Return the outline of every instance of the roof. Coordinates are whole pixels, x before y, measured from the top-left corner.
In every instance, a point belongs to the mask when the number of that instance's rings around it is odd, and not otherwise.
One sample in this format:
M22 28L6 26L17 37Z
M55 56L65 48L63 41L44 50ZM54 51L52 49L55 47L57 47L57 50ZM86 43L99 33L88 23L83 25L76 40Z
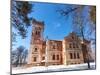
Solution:
M35 19L33 19L32 22L33 24L44 25L44 21L38 21Z
M63 42L60 40L48 40L50 41L59 42Z
M89 43L92 42L86 39L84 39L85 44L86 43Z
M64 38L65 40L70 41L68 42L75 40L70 37L73 36L73 35L79 38L77 39L80 41L82 41L82 39L75 34L77 33L71 32L69 35ZM84 43L90 43L90 41L86 39L84 39Z

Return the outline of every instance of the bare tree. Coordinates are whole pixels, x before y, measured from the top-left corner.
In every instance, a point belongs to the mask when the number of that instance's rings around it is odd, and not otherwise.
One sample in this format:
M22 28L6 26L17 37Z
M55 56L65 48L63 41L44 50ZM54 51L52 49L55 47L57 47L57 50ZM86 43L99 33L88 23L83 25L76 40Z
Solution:
M26 47L23 46L19 46L16 50L12 51L12 58L11 56L12 60L11 58L12 64L13 66L14 64L17 68L18 64L20 67L21 65L26 63L27 56L28 54L28 50L24 48Z
M86 39L92 37L91 35L93 34L95 37L95 32L94 35L92 31L96 31L94 30L96 29L92 27L91 22L88 21L91 19L93 21L94 25L95 28L95 19L96 18L92 19L93 17L97 17L95 15L94 9L95 11L95 7L94 6L86 6L82 5L83 6L79 5L74 5L76 6L72 5L69 7L66 6L64 9L60 9L59 11L62 16L65 17L71 16L72 18L73 25L72 25L73 27L73 31L79 36L80 36L84 43L85 38ZM87 7L88 9L89 10L89 9L92 10L87 12L89 13L86 15L90 14L89 15L87 18L84 14L84 9ZM88 67L89 68L90 68L89 59L87 59ZM94 15L95 16L91 16L92 12ZM82 44L82 48L83 46L85 44ZM88 39L91 40L93 39ZM90 24L87 24L88 23ZM88 57L88 54L87 55Z
M22 63L24 64L28 63L27 62L28 50L26 48L23 52L22 59Z

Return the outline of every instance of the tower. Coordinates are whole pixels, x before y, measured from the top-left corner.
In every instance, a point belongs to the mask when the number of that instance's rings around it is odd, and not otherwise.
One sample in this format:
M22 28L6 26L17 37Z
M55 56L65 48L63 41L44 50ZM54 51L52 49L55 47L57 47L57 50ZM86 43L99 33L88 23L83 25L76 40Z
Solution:
M36 66L41 64L41 58L42 60L41 56L42 58L42 53L41 52L43 48L43 36L44 26L44 22L40 22L35 20L32 20L32 25L33 23L32 27L32 31L31 40L30 49L28 55L29 53L28 60L28 64L32 64L32 65Z

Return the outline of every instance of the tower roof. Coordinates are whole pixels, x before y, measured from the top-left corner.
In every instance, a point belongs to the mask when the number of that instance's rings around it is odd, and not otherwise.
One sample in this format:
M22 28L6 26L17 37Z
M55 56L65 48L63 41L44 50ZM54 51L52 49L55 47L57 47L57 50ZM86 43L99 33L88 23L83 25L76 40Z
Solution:
M35 19L33 19L32 22L32 24L37 25L44 25L44 21L38 21Z

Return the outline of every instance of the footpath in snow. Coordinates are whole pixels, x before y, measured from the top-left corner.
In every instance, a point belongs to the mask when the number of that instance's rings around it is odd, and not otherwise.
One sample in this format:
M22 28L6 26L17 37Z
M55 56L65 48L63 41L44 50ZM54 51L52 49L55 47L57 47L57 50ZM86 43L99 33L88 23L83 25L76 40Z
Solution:
M55 65L46 67L44 66L31 67L27 68L22 68L18 67L16 68L12 68L12 74L26 73L40 73L44 72L42 73L47 72L54 72L65 71L78 70L84 70L88 69L88 66L86 62L85 64L81 64L69 65L64 66L66 65ZM89 68L94 69L95 69L95 63L90 63L91 67Z

